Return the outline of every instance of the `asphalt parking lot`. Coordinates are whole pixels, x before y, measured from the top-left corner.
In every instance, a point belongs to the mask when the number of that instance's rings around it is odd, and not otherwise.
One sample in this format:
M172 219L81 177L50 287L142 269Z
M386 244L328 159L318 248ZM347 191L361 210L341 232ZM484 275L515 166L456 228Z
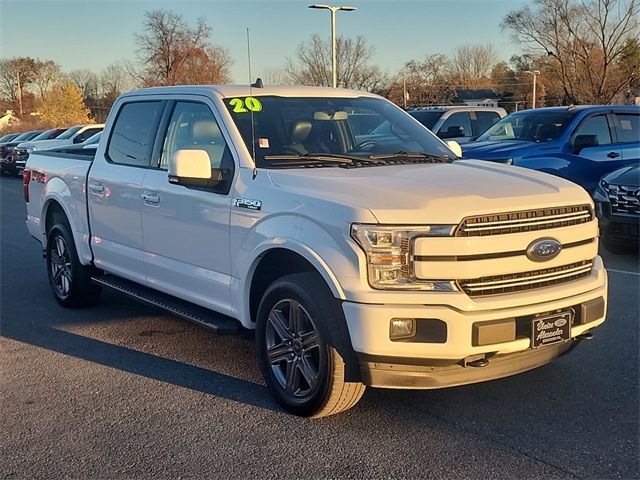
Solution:
M0 478L565 478L639 478L639 257L603 254L610 273L609 321L570 355L537 370L493 382L436 391L392 391L369 389L355 409L319 421L296 418L281 411L262 383L251 338L218 337L198 327L107 291L97 308L68 311L58 306L50 293L38 244L29 236L23 223L25 211L19 179L0 178L1 207L0 440Z

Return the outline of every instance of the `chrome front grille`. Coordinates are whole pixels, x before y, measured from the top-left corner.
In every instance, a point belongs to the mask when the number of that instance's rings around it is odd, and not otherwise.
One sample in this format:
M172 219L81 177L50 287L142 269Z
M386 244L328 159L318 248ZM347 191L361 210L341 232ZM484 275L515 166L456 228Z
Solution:
M615 185L609 184L606 189L611 206L612 213L618 213L640 215L640 187L636 186Z
M556 228L587 223L593 219L592 209L587 205L541 209L480 216L468 217L462 221L454 234L459 237L486 236L526 232Z
M512 293L555 285L581 279L589 276L594 262L589 260L551 268L527 272L498 275L458 281L460 288L471 297L476 297Z

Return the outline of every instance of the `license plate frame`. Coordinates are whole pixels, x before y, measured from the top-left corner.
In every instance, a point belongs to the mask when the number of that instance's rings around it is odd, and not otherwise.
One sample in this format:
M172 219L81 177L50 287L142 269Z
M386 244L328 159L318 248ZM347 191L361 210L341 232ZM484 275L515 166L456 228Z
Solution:
M532 319L531 330L531 348L536 349L570 340L571 336L571 329L573 321L573 312L568 310Z

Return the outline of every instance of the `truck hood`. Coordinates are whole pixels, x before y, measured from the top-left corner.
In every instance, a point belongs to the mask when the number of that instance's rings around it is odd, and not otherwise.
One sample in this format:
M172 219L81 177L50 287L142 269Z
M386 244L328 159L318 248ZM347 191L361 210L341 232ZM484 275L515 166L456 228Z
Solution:
M463 145L463 154L465 158L494 159L501 159L510 157L514 155L519 155L520 152L534 145L539 145L535 142L525 141L484 141L482 142L470 142Z
M581 187L561 178L530 170L480 161L463 160L447 164L403 165L346 169L340 168L272 170L267 172L274 185L296 196L301 203L310 202L315 198L357 208L368 209L380 223L396 224L459 223L465 216L534 209L543 207L591 204L591 199Z
M614 171L607 175L603 177L603 180L609 183L619 185L640 186L640 165L632 165Z

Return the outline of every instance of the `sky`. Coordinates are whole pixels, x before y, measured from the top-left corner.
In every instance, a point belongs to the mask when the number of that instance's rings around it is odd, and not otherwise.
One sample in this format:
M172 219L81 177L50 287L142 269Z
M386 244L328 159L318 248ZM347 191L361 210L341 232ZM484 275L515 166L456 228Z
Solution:
M283 66L287 58L294 58L298 45L316 32L328 39L330 35L330 15L328 11L308 9L312 1L298 0L234 0L13 0L0 0L0 57L28 56L58 62L65 72L77 69L90 69L97 73L109 64L135 58L136 48L133 34L140 31L146 10L165 9L182 15L191 25L202 15L213 30L212 42L228 49L233 61L231 74L235 83L246 83L248 79L246 28L250 30L252 71L254 77L266 68ZM396 73L408 60L419 60L433 53L450 54L456 46L468 43L492 43L501 58L507 61L518 49L499 25L505 14L527 3L521 0L356 0L341 4L358 7L355 12L337 12L337 35L354 36L362 35L375 50L371 61L390 73Z

